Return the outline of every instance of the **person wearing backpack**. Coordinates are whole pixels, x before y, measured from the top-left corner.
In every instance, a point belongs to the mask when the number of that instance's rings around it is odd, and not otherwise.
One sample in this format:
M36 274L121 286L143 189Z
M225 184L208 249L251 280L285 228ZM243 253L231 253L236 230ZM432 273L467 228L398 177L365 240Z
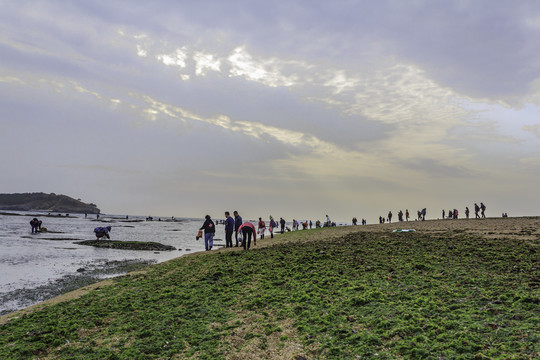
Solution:
M264 220L263 221L261 217L259 217L258 228L258 234L260 234L260 238L261 240L264 239L264 233L266 229L266 226Z
M269 231L272 239L273 237L273 229L278 226L277 225L277 224L271 215L270 214Z

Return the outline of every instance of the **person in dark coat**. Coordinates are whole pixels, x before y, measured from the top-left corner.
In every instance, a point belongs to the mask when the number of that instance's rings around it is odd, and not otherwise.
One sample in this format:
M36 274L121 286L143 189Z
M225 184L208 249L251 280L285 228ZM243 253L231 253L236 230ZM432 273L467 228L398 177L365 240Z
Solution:
M254 245L256 245L256 233L255 226L250 222L245 222L245 223L241 225L239 229L242 233L243 239L243 246L244 250L249 250L250 248L251 242L251 238L253 235Z
M226 247L228 248L233 246L232 243L232 235L234 231L235 222L233 218L230 215L229 211L226 211L225 214L226 218L225 223L225 233Z
M234 218L234 227L235 233L236 247L240 246L239 245L238 236L238 231L243 222L243 220L242 218L237 211L235 211L233 212Z
M34 218L30 221L31 229L32 233L37 233L41 231L41 226L42 222L36 218Z
M211 215L206 215L205 217L205 221L202 226L199 230L204 230L205 246L205 250L208 251L212 249L213 245L213 239L215 232L215 225L213 221L210 216Z

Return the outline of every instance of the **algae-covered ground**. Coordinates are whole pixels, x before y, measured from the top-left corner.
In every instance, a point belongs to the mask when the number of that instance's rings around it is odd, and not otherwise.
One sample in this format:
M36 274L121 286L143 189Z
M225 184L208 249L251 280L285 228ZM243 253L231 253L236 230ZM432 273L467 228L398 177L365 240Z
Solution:
M514 228L497 220L439 221L436 226L417 223L407 224L417 232L391 233L398 225L309 230L281 235L273 241L259 240L256 248L250 251L224 250L189 256L149 267L144 271L117 278L73 300L43 307L20 316L13 316L0 327L0 358L11 359L294 359L530 359L540 358L540 247L538 218L522 219L522 224ZM479 229L471 230L472 223L482 224Z
M83 241L74 242L74 244L92 246L100 248L107 248L129 250L145 250L164 251L168 251L177 250L173 246L161 244L156 242L127 241L101 240L87 240Z

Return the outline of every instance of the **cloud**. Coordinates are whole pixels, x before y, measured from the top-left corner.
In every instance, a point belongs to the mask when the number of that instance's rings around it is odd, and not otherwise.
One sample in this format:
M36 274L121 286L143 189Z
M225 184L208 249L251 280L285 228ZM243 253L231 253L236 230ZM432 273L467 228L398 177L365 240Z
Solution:
M453 195L437 190L459 182L463 193L484 188L479 178L488 175L493 179L518 171L525 184L533 183L526 168L535 165L540 131L537 123L540 85L537 5L531 2L515 4L451 1L309 2L214 1L196 2L157 1L148 3L119 0L112 2L7 2L0 18L0 47L3 57L0 66L0 89L4 106L3 131L11 132L1 150L16 146L12 139L25 139L29 129L39 128L44 136L55 136L56 142L25 143L20 155L26 159L36 152L52 157L49 163L68 178L78 171L81 182L104 173L92 158L80 155L94 152L112 163L103 166L121 169L120 173L109 172L111 187L122 190L130 171L139 171L132 189L182 197L195 189L217 188L210 196L223 204L234 198L242 188L254 194L280 184L286 198L299 205L308 200L299 193L318 194L308 202L313 207L331 203L340 208L352 198L361 184L368 192L363 200L370 204L397 199L453 199ZM224 185L238 191L225 198L218 189ZM56 182L48 170L40 173L44 181ZM111 137L95 139L94 132L106 132ZM59 149L76 149L77 157Z
M534 125L525 125L521 128L525 131L531 132L532 133L538 138L540 138L540 124L536 124Z

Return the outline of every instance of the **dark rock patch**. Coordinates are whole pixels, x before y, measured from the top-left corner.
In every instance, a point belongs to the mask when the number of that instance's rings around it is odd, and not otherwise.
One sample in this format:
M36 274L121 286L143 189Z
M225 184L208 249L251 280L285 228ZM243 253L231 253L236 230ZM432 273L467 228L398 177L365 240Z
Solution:
M176 250L175 247L154 242L123 241L105 240L86 240L84 241L75 242L74 244L92 246L102 248L107 248L129 250L137 250L160 251L167 251Z

